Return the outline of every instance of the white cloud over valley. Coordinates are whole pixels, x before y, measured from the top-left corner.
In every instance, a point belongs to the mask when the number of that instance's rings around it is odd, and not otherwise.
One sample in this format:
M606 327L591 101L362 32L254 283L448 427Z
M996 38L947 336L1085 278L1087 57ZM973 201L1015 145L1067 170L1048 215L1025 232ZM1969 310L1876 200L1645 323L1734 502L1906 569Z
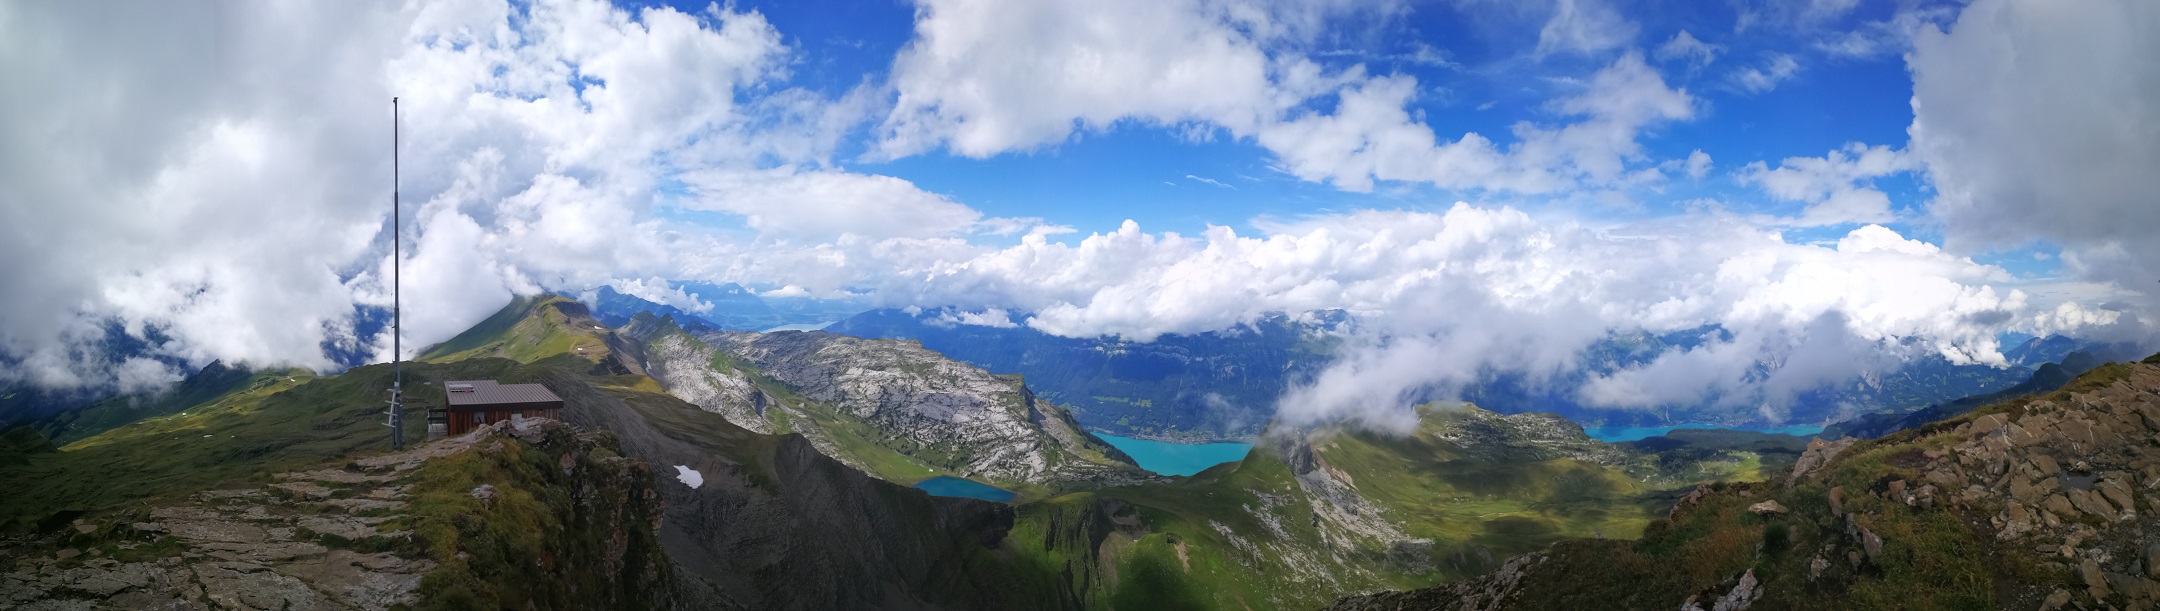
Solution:
M408 4L152 5L119 12L68 3L0 5L0 65L17 85L0 90L0 356L0 380L57 388L153 388L211 360L335 368L325 343L388 359L387 335L360 336L356 309L388 306L391 257L402 257L407 352L455 335L520 293L613 289L697 313L713 307L670 281L745 282L772 296L860 295L882 306L957 307L940 322L1136 340L1230 328L1272 313L1341 309L1360 315L1339 362L1280 401L1289 418L1400 420L1402 402L1459 388L1496 369L1544 379L1579 371L1584 348L1617 333L1670 333L1717 324L1728 336L1591 378L1576 393L1583 404L1627 410L1714 402L1774 418L1795 393L1923 355L1998 365L2004 331L2151 340L2160 209L2144 183L2160 161L2160 10L2143 3L1979 0L1957 15L1906 14L1809 53L1882 58L1869 44L1911 45L1911 139L1748 156L1664 138L1719 116L1721 100L1774 96L1818 78L1816 55L1740 53L1742 41L1635 22L1601 1L1568 0L1527 8L1520 53L1479 67L1438 60L1434 70L1547 67L1557 75L1500 93L1535 98L1501 120L1464 120L1428 111L1465 95L1460 83L1314 51L1341 43L1331 24L1392 20L1412 9L1395 3L919 1L898 51L852 86L820 88L797 80L812 50L755 9L622 9L597 0L465 1ZM1124 129L1162 131L1185 143L1257 151L1265 180L1195 161L1155 177L1207 197L1263 197L1271 181L1344 196L1298 214L1198 219L1182 233L1129 220L1115 227L1037 215L1023 203L969 198L938 172L907 173L909 161L965 162L1037 154ZM390 96L403 108L404 251L389 250ZM2040 280L1990 262L1989 252L2038 242L2060 247L2059 270ZM1743 18L1824 27L1852 12L1852 2L1822 2ZM114 332L145 343L154 359L115 357L99 348ZM1922 196L1901 206L1883 183L1909 178Z

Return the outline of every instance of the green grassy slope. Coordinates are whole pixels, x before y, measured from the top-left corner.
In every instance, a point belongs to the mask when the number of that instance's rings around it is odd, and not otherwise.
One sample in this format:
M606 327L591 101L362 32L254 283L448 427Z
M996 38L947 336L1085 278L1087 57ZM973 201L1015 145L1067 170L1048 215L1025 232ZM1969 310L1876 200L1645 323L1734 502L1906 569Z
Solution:
M1349 593L1423 587L1485 572L1509 557L1563 541L1634 538L1644 532L1678 487L1739 473L1753 453L1732 451L1704 452L1724 467L1659 465L1657 458L1606 445L1543 416L1504 417L1471 409L1422 409L1420 426L1406 437L1336 428L1303 434L1314 460L1301 477L1297 448L1279 439L1256 449L1248 458L1167 484L1112 488L1020 505L1016 526L1004 545L1012 556L1066 576L1095 608L1130 608L1127 603L1157 601L1142 608L1298 609L1318 607ZM1339 481L1357 498L1343 508L1316 479Z
M1649 520L1655 487L1627 473L1625 466L1526 451L1504 451L1481 456L1478 449L1442 438L1464 419L1459 414L1439 412L1429 414L1411 436L1335 434L1315 448L1329 465L1341 471L1364 497L1392 510L1410 537L1433 539L1443 575L1456 576L1481 573L1493 567L1489 558L1534 549L1564 538L1637 537Z
M449 340L431 347L420 355L419 361L448 362L485 357L505 358L522 363L531 363L554 355L575 354L595 363L609 354L603 338L607 331L589 315L581 303L556 295L518 296L504 308L475 326Z
M57 443L64 444L91 436L143 418L169 415L243 389L259 386L264 378L297 375L295 371L271 371L253 374L244 369L228 367L220 363L213 363L171 388L151 395L115 397L53 416L37 425L40 431Z
M286 375L258 374L245 388L171 415L145 419L64 445L58 452L27 455L25 463L0 469L0 488L14 492L0 497L0 524L17 529L86 512L111 510L237 482L253 482L269 474L388 450L388 431L383 425L391 367L386 364L357 368L339 376L317 377L298 371ZM410 363L405 367L409 410L440 400L439 380L506 377L516 368L509 360L483 359L451 364ZM406 439L425 439L425 419L408 418Z

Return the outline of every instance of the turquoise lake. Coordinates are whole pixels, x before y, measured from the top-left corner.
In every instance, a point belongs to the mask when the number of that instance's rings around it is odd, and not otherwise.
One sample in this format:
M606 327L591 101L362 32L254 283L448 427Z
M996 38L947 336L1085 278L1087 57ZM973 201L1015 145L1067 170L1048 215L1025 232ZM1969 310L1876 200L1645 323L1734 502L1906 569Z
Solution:
M1219 442L1199 444L1175 443L1123 437L1098 432L1094 434L1132 457L1141 468L1159 474L1169 476L1189 476L1222 463L1242 460L1252 448L1252 444L1235 442Z
M1698 424L1683 424L1682 425L1655 427L1605 427L1585 428L1585 432L1593 438L1610 443L1634 441L1665 434L1676 429L1712 429L1749 430L1766 433L1799 436L1808 436L1817 434L1823 431L1825 427L1806 425L1793 425L1781 427L1754 428L1736 427L1728 427Z
M1018 497L1016 493L970 480L947 476L938 476L916 483L913 487L937 496L974 498L998 502L1009 502Z

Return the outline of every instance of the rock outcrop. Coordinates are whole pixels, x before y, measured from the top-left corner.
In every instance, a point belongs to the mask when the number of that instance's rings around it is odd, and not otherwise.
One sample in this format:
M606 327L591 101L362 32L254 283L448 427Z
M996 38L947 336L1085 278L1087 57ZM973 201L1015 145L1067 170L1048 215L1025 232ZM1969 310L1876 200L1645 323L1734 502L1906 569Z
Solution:
M2160 579L2155 581L2142 534L2160 526L2160 506L2149 492L2160 488L2160 365L2110 365L2122 369L2105 384L2078 394L2043 397L2006 412L1984 415L1935 436L1952 441L1943 452L1931 454L1920 469L1930 483L1923 491L1943 491L1956 506L1993 513L1985 522L2008 550L2028 550L2040 564L2075 573L2086 588L2076 598L2098 604L2146 607L2160 602ZM1912 504L1918 501L1908 492L1897 499Z
M864 442L932 468L993 482L1059 486L1083 482L1095 486L1148 479L1120 452L1083 430L1064 409L1039 400L1019 381L952 360L910 341L864 339L817 332L730 332L703 328L681 331L670 321L641 315L622 330L622 336L645 343L645 369L672 394L747 429L761 433L800 432L823 453L876 475L882 459L864 453Z
M428 602L421 586L423 577L447 568L426 553L422 538L409 528L419 519L411 504L415 486L432 460L499 449L505 443L562 444L568 471L587 466L584 480L565 472L563 495L585 499L583 517L614 528L605 538L622 542L635 539L620 529L651 531L655 526L637 504L605 493L609 490L649 490L637 469L596 471L605 467L574 458L599 445L556 422L531 418L514 427L504 422L458 438L439 440L405 452L369 457L341 466L276 474L266 486L203 491L176 503L79 519L58 534L0 542L0 556L15 558L13 571L0 576L0 606L19 609L388 609L420 606ZM569 558L580 542L551 541L564 555L555 562L591 569L619 595L588 591L584 600L597 604L669 601L665 588L650 596L664 573L655 566L624 570L637 557L628 550L609 550L592 559ZM645 581L624 584L614 576L647 570ZM547 495L547 491L526 488L521 495Z
M1797 460L1787 478L1787 484L1790 485L1818 472L1841 452L1855 443L1855 439L1845 438L1834 441L1827 441L1818 438L1811 441Z
M1525 576L1546 559L1545 553L1529 553L1510 559L1497 570L1485 576L1435 588L1405 592L1385 592L1340 599L1328 607L1328 611L1395 611L1418 610L1445 611L1495 611L1508 608L1507 604L1525 584Z

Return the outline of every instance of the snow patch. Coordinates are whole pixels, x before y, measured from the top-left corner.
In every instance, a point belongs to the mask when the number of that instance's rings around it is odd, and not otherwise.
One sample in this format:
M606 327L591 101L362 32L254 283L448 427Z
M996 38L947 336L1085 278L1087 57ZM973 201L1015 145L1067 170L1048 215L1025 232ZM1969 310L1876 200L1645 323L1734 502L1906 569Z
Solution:
M702 486L703 480L702 474L697 471L682 465L674 466L678 471L677 479L694 490Z

